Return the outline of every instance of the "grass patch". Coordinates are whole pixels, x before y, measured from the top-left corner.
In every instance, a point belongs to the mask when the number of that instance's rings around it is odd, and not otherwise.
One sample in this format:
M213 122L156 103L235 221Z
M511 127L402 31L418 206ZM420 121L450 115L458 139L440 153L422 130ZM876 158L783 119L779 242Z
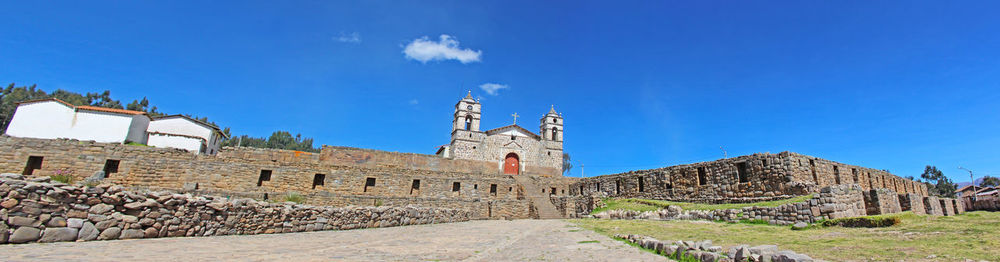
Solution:
M687 202L679 202L659 200L641 199L622 199L606 198L602 200L607 206L595 209L590 214L595 214L609 210L629 210L642 212L660 210L672 205L680 207L685 210L708 210L731 209L736 209L753 206L764 207L774 207L791 203L805 202L812 198L811 194L782 200L747 203L719 204L707 204Z
M712 240L716 245L731 246L740 244L757 245L778 245L780 249L786 249L805 254L815 258L834 261L854 260L859 261L875 259L884 260L927 260L928 255L936 255L937 259L949 261L969 259L977 260L1000 261L1000 228L1000 212L977 211L950 217L917 215L910 213L891 215L900 219L900 224L891 227L871 228L819 227L806 230L793 230L789 227L781 227L742 223L709 223L694 221L609 220L593 219L575 219L569 221L579 226L611 237L615 234L639 234L663 240L681 240L685 239Z
M599 241L595 240L591 240L587 241L580 241L576 242L579 244L590 243L599 243Z
M849 227L864 227L868 228L883 227L889 227L900 224L902 221L901 217L907 214L914 216L910 211L902 215L898 214L888 215L882 215L858 217L842 218L822 221L820 224L826 227L834 226Z
M805 202L812 198L812 195L807 195L781 200L767 201L747 203L710 204L687 202L680 202L659 200L641 199L627 199L627 201L635 202L650 205L664 207L672 205L674 206L678 206L685 210L709 210L732 209L737 209L754 206L759 207L775 207L791 203Z
M591 214L596 214L604 211L611 210L630 210L643 212L646 211L653 211L661 209L661 207L640 203L626 199L620 199L606 198L602 200L606 206L592 210Z
M64 183L67 184L71 184L75 181L74 177L68 174L58 174L50 176L51 181Z
M292 192L285 195L278 199L274 199L273 202L280 202L278 203L287 202L292 202L297 204L301 204L305 202L305 197L300 194L293 192Z

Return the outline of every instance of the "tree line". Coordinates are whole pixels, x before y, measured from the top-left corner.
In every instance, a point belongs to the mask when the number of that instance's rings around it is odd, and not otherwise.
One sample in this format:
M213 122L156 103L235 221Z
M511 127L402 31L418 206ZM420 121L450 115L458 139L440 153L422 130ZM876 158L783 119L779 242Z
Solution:
M0 92L0 131L5 133L19 102L42 99L55 98L77 106L84 105L146 112L151 117L164 116L168 114L159 111L156 106L151 106L149 101L145 96L140 100L136 100L124 105L118 100L112 99L109 89L101 92L81 94L64 90L57 89L49 94L35 85L15 87L15 83L11 83ZM225 136L231 138L223 141L223 146L245 146L250 147L283 149L314 152L319 152L319 148L313 146L313 138L303 138L300 133L293 136L287 131L275 131L268 137L253 137L245 135L233 136L229 127L221 128L206 117L200 117L184 114L187 116L220 129Z

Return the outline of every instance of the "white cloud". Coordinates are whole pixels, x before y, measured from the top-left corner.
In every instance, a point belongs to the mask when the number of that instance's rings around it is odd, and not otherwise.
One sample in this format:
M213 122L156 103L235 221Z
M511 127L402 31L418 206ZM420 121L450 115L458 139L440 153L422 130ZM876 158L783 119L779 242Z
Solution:
M416 99L411 99L409 102L410 105L416 105L420 102Z
M486 83L479 86L482 90L491 95L495 96L498 94L498 90L502 89L506 89L510 87L509 86L500 84L490 83Z
M348 34L343 33L345 32L341 32L339 37L337 37L333 38L339 42L348 43L360 43L361 39L359 33L355 32Z
M439 42L432 41L426 36L414 40L410 43L406 45L403 52L407 58L416 60L425 63L434 60L457 60L464 64L480 61L481 51L479 50L474 51L470 49L459 49L459 42L448 35L441 34Z

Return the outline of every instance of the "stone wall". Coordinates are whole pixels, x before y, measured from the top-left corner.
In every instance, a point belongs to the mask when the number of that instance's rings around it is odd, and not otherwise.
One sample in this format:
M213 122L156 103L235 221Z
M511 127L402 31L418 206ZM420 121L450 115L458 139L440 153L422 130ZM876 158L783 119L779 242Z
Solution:
M891 190L886 188L871 189L864 195L867 214L872 215L899 213L903 211L902 210L899 200L899 196Z
M480 161L444 159L436 156L341 147L325 146L320 153L285 150L236 147L227 147L215 155L194 155L184 150L92 142L88 141L18 138L3 136L0 140L0 172L23 173L30 158L41 157L41 168L32 170L29 177L47 177L57 173L70 175L79 180L89 177L98 171L104 170L111 161L117 162L117 170L110 170L105 181L128 187L181 190L243 196L263 199L265 195L276 197L294 192L306 196L306 202L315 205L405 205L414 204L431 207L469 209L477 218L529 218L529 201L519 194L520 186L510 175L499 174L493 164ZM553 193L558 196L568 195L569 185L577 179L558 176L537 178L539 188L557 188Z
M923 197L912 193L907 194L899 194L899 200L902 211L910 211L916 214L920 215L927 214L927 211L923 202Z
M926 214L930 215L934 215L941 216L945 214L943 209L941 203L937 197L932 196L928 196L923 199L924 205L926 209Z
M939 199L939 200L941 204L942 213L946 216L951 216L955 215L956 210L954 205L954 201L950 199L946 199L942 198L943 199Z
M687 201L710 202L750 202L785 198L819 192L821 188L833 185L859 184L863 190L886 188L899 193L914 193L922 196L927 195L926 186L917 182L901 178L884 171L844 164L790 152L783 152L778 154L762 153L713 161L585 178L570 186L573 194L594 195Z
M866 214L861 187L857 185L837 185L824 188L811 199L805 202L791 203L773 207L759 207L755 206L736 209L702 210L684 210L677 206L665 206L662 210L644 212L615 210L600 213L594 216L600 218L625 219L686 220L706 220L735 222L743 220L752 220L763 221L775 225L791 225L799 222L812 223L825 219L862 216Z
M125 191L119 186L78 187L59 183L48 183L41 179L30 181L21 180L18 175L7 174L0 178L0 208L0 243L77 241L192 236L260 234L349 229L466 221L475 216L467 210L417 207L359 207L353 206L338 208L261 202L250 199L227 199L218 197L186 195L166 192L141 192Z

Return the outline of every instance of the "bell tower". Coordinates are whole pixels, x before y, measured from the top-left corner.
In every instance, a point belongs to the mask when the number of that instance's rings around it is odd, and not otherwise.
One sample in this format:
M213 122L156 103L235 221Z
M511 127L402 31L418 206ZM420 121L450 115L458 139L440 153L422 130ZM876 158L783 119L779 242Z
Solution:
M564 125L562 116L555 111L553 106L547 114L543 116L540 122L540 131L541 137L545 140L556 142L563 142L563 125Z
M452 131L453 135L460 130L477 132L480 130L481 104L472 98L470 90L468 95L458 102L455 107L455 112L453 116L453 126Z

